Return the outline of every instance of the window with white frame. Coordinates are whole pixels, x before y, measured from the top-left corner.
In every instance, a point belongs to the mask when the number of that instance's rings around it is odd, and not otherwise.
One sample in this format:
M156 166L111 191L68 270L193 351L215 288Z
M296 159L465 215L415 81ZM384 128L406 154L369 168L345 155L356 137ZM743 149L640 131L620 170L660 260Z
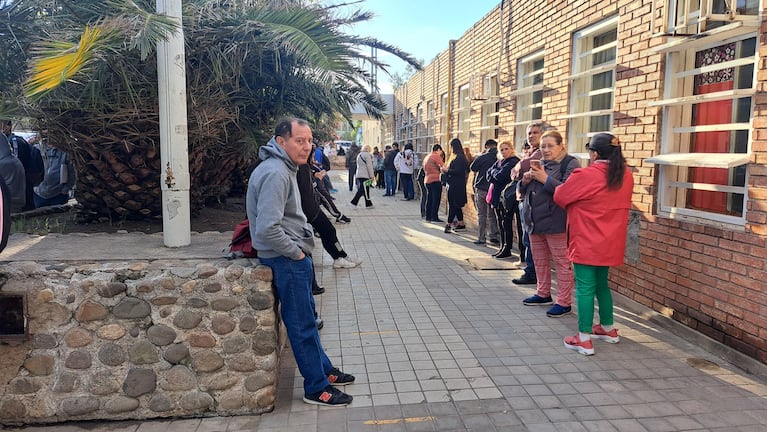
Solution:
M521 153L524 144L526 140L526 128L532 121L542 121L542 104L544 88L543 84L544 62L544 52L540 51L519 59L518 65L518 86L516 91L512 92L512 96L516 96L515 145L517 152Z
M663 99L647 105L662 107L661 153L646 160L655 164L659 174L658 195L658 211L661 216L742 227L746 224L745 211L747 195L747 167L750 160L750 147L754 109L753 97L756 91L759 25L757 13L758 7L751 1L738 1L738 9L742 12L721 23L711 19L711 14L722 8L719 0L705 0L701 2L671 2L670 10L689 18L682 31L686 36L669 38L666 43L653 49L666 54ZM692 17L698 16L708 17L706 27ZM674 29L680 31L678 17L665 17L678 26ZM698 11L680 9L681 6L698 7Z
M426 126L426 148L418 150L422 151L427 151L435 142L435 132L436 114L435 105L433 101L427 101L426 110L427 115Z
M471 100L471 84L465 84L459 88L459 102L457 111L458 113L458 125L457 136L461 141L463 143L468 143L470 138Z
M440 120L440 134L437 141L438 143L442 143L443 138L448 134L448 109L449 99L447 93L443 93L440 98L440 113L441 111Z
M498 79L497 75L490 74L483 77L482 94L481 120L480 149L482 149L485 142L490 139L497 139L498 135L499 109L499 92Z
M405 139L408 140L412 139L413 135L413 117L412 112L410 108L408 108L406 112L406 118L405 135Z
M656 9L659 4L655 1L652 5L651 15L653 19L652 28L657 28L657 20L661 20L661 33L656 36L673 35L684 35L699 34L719 27L728 26L744 19L757 18L759 7L759 0L709 0L668 0L665 4L666 10L661 9L659 14Z
M610 130L612 125L617 49L617 35L618 17L615 16L575 33L574 38L573 62L570 76L564 79L571 80L570 101L570 113L563 118L569 118L568 131L568 141L574 143L586 142L591 134Z

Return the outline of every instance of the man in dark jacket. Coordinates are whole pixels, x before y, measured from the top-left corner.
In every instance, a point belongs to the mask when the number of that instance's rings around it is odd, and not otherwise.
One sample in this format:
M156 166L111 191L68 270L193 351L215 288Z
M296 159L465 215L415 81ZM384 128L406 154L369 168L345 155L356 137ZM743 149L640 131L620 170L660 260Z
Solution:
M394 161L399 152L398 143L394 142L390 150L385 155L383 164L384 172L384 181L386 189L384 196L394 196L397 189L397 172Z
M348 177L349 191L351 192L354 190L355 178L357 167L357 157L360 152L360 147L356 143L352 143L348 151L345 156L346 167L348 171L349 179Z
M12 121L7 119L2 121L2 132L10 144L12 154L20 160L25 172L25 203L22 209L24 211L35 209L33 194L33 188L39 184L43 179L44 175L44 164L39 150L30 145L23 137L17 135L12 132Z
M485 142L485 149L484 153L476 158L470 165L470 170L475 173L473 185L475 193L475 202L478 218L478 238L474 243L480 245L485 244L488 221L490 226L490 243L498 243L499 233L497 219L494 211L491 210L489 205L486 200L490 184L486 177L487 171L497 162L497 141L490 139Z

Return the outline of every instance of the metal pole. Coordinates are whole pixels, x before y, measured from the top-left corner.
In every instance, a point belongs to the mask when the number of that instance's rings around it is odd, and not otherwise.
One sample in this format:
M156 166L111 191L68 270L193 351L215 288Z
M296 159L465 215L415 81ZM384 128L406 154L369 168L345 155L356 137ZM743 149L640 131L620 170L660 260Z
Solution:
M191 244L190 206L189 192L190 184L188 157L187 115L184 34L181 24L182 0L157 0L157 12L177 20L179 24L177 31L157 46L160 139L162 171L161 175L163 227L164 244L168 247L179 247Z

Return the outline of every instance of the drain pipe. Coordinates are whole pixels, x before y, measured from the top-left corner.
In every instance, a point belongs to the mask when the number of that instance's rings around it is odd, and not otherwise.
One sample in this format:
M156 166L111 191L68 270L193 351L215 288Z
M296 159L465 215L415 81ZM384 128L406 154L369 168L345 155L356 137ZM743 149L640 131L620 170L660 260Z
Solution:
M178 247L191 245L190 202L189 194L190 182L188 163L188 150L186 84L184 38L182 23L182 0L157 0L157 12L177 21L179 25L176 31L165 40L159 43L157 48L159 112L161 158L162 170L161 179L162 195L163 239L166 247Z
M451 138L453 107L453 99L455 67L454 63L455 61L455 51L457 40L449 40L448 69L447 73L448 77L448 91L447 89L448 98L446 118L447 126L445 132L445 143L444 150L446 153L449 148L449 143Z

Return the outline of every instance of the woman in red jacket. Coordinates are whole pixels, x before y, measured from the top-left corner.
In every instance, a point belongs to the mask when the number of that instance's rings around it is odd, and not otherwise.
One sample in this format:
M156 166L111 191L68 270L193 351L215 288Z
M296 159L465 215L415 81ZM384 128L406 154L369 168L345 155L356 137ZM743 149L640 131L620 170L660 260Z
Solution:
M600 133L593 136L587 146L592 163L587 168L575 169L567 181L556 189L553 196L555 203L567 211L568 247L568 257L573 262L576 284L579 334L564 338L564 346L585 355L594 355L592 338L614 343L619 342L618 331L614 328L612 295L608 286L608 271L610 266L619 266L623 264L629 213L634 182L630 171L622 154L618 138L608 133ZM594 307L594 296L599 304L599 324L593 325Z

